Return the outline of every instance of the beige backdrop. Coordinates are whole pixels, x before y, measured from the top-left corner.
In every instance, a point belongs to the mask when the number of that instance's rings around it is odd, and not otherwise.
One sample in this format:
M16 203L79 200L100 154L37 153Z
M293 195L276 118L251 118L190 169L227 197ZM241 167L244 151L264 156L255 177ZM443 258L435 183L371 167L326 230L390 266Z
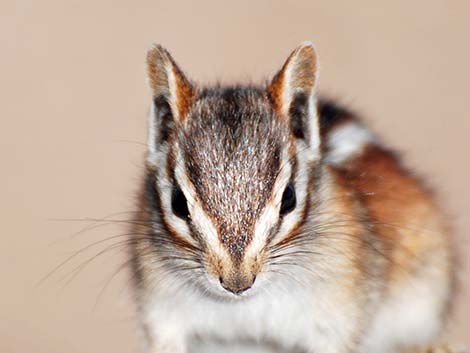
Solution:
M66 1L0 0L0 220L0 353L119 353L140 351L125 274L112 275L124 260L122 248L116 247L119 237L84 248L107 237L126 233L125 223L93 223L91 219L109 216L125 221L133 207L133 198L141 174L145 140L148 93L144 75L145 50L155 41L166 45L192 78L200 81L259 80L271 76L292 49L301 41L312 40L317 44L321 59L321 90L360 110L379 133L405 155L407 160L437 188L459 236L458 247L464 259L469 257L470 200L468 196L470 133L469 100L469 3L465 1L290 1L224 1L179 3L171 1ZM467 285L459 298L454 336L470 345L470 297ZM42 283L42 278L71 254L86 248ZM92 257L107 248L108 252Z

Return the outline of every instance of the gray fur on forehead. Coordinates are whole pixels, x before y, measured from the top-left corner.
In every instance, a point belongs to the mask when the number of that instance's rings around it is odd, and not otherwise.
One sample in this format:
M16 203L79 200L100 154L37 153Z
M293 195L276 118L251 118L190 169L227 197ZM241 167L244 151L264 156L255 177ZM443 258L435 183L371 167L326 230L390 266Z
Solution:
M281 161L281 147L286 145L288 140L288 130L277 117L266 95L262 90L242 88L228 88L203 91L190 113L184 127L178 136L179 143L182 148L187 171L206 212L214 219L219 229L223 243L227 245L232 253L242 253L245 245L250 240L253 225L271 194L274 182L278 174Z

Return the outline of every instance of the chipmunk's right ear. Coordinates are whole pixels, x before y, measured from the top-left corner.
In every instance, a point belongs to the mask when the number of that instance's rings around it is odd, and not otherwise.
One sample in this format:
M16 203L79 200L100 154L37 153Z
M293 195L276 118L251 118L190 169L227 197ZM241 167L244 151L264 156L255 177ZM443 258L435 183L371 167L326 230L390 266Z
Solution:
M285 119L295 137L304 140L315 151L319 151L320 144L319 127L315 101L315 91L318 74L318 67L316 51L312 43L304 42L292 52L279 72L276 74L268 88L268 92L281 119Z
M147 67L148 81L153 95L150 119L150 128L149 149L155 149L157 145L167 140L172 129L183 122L187 115L195 96L195 91L193 86L180 69L166 49L159 45L155 45L147 52Z

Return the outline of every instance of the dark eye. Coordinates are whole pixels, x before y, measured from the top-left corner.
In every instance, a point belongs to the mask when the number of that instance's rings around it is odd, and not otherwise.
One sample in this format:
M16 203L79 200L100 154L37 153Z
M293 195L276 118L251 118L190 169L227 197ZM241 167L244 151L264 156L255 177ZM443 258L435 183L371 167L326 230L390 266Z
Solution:
M178 217L182 219L187 220L189 217L189 212L186 198L183 193L179 187L175 187L173 190L171 204L173 213Z
M295 190L292 184L289 183L284 191L282 198L280 210L280 215L285 215L289 213L295 209L296 205L296 197Z

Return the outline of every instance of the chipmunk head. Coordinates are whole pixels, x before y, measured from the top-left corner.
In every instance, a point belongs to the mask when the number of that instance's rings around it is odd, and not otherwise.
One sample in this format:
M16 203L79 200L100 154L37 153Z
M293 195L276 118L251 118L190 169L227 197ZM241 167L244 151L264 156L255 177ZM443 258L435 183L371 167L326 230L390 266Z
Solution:
M154 228L153 238L164 237L166 241L158 243L166 253L160 258L172 263L173 268L191 268L191 261L198 263L190 277L196 278L199 285L223 295L240 295L259 283L263 273L268 272L269 262L276 254L274 250L294 235L305 221L310 201L308 197L313 181L313 170L320 158L320 140L314 93L317 71L317 60L313 44L301 44L290 56L282 68L265 88L243 87L229 87L199 88L188 80L167 51L160 46L155 46L149 51L147 59L148 76L153 98L150 119L150 131L148 145L148 199L153 200L149 205L159 226Z

